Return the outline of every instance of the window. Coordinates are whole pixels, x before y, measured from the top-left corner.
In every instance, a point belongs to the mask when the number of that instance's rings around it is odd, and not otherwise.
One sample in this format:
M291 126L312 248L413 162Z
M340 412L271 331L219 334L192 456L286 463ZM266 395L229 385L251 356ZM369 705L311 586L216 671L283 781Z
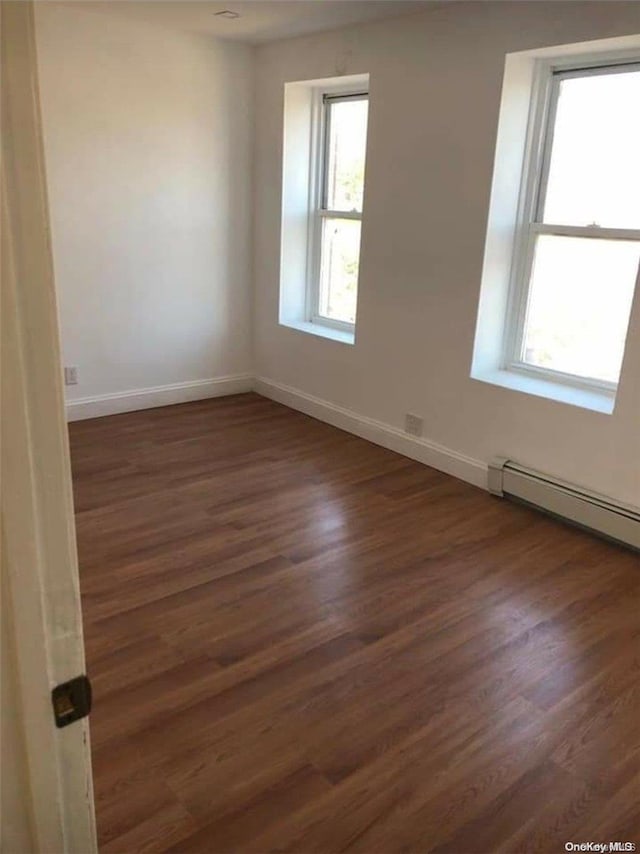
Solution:
M618 64L554 69L548 65L541 81L523 186L504 343L503 368L585 388L614 392L619 378L635 287L638 282L640 259L640 63L623 62Z
M317 92L318 104L316 128L316 185L312 194L312 207L310 218L308 280L307 285L308 321L342 330L353 330L356 319L361 227L363 205L368 109L368 96L366 92Z

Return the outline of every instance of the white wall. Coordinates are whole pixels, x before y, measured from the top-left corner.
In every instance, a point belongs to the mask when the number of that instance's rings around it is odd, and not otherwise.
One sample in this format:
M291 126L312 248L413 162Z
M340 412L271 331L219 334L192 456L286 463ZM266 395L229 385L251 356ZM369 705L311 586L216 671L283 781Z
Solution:
M455 3L417 15L261 46L257 51L254 223L255 245L255 342L257 371L267 378L399 428L407 410L424 416L426 436L436 442L484 462L499 453L626 502L640 506L640 365L625 363L614 415L606 415L484 384L469 378L481 273L504 58L508 52L640 32L640 4L611 2ZM352 347L278 326L278 314L283 94L284 82L366 72L371 74L369 136L356 345Z
M73 4L36 3L37 40L56 283L59 297L64 363L79 367L80 384L67 390L69 400L157 386L241 374L251 370L250 292L251 288L250 223L252 104L252 52L249 47L164 29Z

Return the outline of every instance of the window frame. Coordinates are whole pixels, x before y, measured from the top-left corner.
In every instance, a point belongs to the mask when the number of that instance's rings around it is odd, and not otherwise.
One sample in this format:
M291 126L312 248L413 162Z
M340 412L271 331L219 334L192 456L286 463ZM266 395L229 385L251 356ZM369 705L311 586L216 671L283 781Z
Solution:
M327 86L317 89L314 93L310 157L311 161L311 179L308 236L308 249L306 295L306 314L308 322L331 329L354 334L356 324L324 316L319 311L320 301L322 242L323 223L327 219L355 220L362 223L363 211L350 211L332 210L327 207L327 192L330 121L330 108L332 104L352 100L369 100L369 90L361 85L346 85Z
M599 239L640 241L640 229L625 229L605 227L564 225L542 222L554 135L557 105L562 79L617 73L623 73L623 69L635 66L640 70L640 57L636 51L620 53L612 56L580 57L569 57L551 62L543 59L537 63L532 94L522 173L503 342L502 369L518 374L614 396L619 383L576 375L529 364L523 360L523 348L531 284L531 276L537 237L541 235L572 236Z

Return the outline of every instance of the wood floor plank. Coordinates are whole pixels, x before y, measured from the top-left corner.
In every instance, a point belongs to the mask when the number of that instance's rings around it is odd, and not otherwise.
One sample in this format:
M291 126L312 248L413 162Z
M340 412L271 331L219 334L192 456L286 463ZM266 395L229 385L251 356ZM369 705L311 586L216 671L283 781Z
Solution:
M102 852L201 852L205 854L381 852L480 854L561 851L566 841L620 839L640 844L640 715L640 557L523 506L496 499L482 491L251 393L74 423L70 430L88 669L95 689L91 725L99 841Z

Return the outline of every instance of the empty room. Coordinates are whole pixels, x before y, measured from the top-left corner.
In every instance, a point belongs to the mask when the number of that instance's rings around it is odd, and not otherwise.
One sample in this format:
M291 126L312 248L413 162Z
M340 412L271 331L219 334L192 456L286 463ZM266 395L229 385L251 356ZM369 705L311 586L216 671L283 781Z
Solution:
M640 833L640 2L561 0L2 0L2 854L193 852L197 854L353 854L635 851Z

